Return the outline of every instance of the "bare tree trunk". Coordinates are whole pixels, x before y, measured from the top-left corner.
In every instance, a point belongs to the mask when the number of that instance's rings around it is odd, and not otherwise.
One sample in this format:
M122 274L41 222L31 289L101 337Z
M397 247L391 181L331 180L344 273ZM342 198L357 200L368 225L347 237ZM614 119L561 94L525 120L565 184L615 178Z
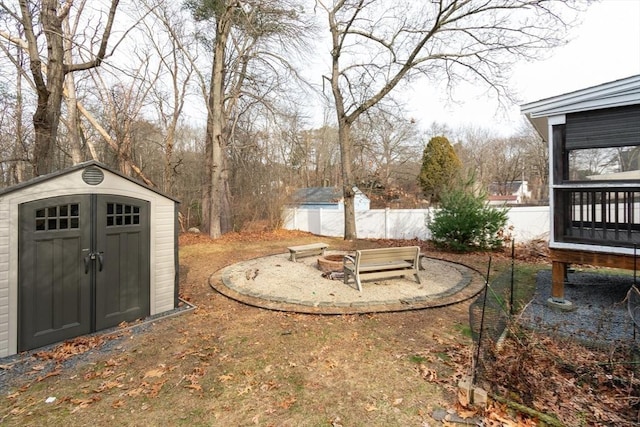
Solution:
M32 14L31 3L27 0L19 0L21 15L21 23L24 28L30 62L30 68L37 93L37 106L33 118L35 141L33 156L33 166L35 175L45 174L53 171L53 162L56 146L63 94L65 75L74 71L85 70L99 66L105 56L108 41L119 0L112 0L108 17L102 37L99 50L94 59L84 63L75 64L66 62L64 51L64 38L71 36L64 33L62 23L67 17L73 4L72 0L62 3L58 0L41 0L40 21L46 41L47 58L45 67L41 58Z
M331 86L335 104L338 124L338 137L341 156L342 178L344 205L344 240L353 240L357 239L357 232L355 218L355 197L352 167L351 125L357 116L353 114L347 117L341 88L339 83L340 75L340 65L339 63L341 54L340 43L341 36L336 21L335 10L329 13L330 28L333 41Z
M73 164L81 163L84 159L82 152L82 146L80 137L79 120L77 105L77 100L76 87L73 73L69 73L65 75L64 84L64 92L67 111L66 124L67 122L67 134L70 146L69 149ZM73 59L72 54L71 38L64 38L64 55L65 63L72 63ZM68 15L62 23L66 35L72 33L69 23Z
M224 120L224 99L225 57L227 41L231 27L231 15L234 11L227 10L218 16L212 71L209 92L207 126L205 142L206 150L206 167L205 196L203 200L203 215L205 228L211 238L218 238L227 230L223 230L222 218L229 216L228 198L227 194L228 176L225 170L225 144L223 136Z
M15 118L16 116L16 131L15 142L13 151L13 155L16 161L12 163L11 169L10 180L9 184L16 184L24 181L26 177L25 171L26 153L24 142L24 137L23 114L24 110L22 92L22 73L18 72L16 75L16 92L17 94ZM24 57L22 49L18 48L17 58L19 64L22 64Z
M355 195L352 168L352 159L350 135L351 131L351 125L344 119L339 120L339 135L341 158L344 205L344 240L355 240L357 237L357 233L355 217Z
M171 126L167 130L167 134L165 138L164 154L163 177L163 192L170 193L173 187L174 179L174 175L172 165L172 160L175 141L175 128L177 124L177 120L175 120Z
M118 144L109 134L90 112L85 109L79 102L77 105L79 111L89 122L96 131L98 131L105 141L111 148L114 152L118 152L119 148ZM129 158L124 160L127 164L128 169L134 171L144 183L151 187L155 187L154 181L147 177L137 164L134 163L132 159ZM91 149L95 159L95 150Z
M33 158L34 174L39 175L51 172L53 168L52 162L57 138L64 74L63 61L64 55L62 22L57 13L58 9L58 0L43 0L42 4L41 17L44 32L46 37L49 56L46 70L46 83L41 73L42 65L37 48L29 6L26 0L21 0L20 4L24 20L27 25L26 31L31 61L30 65L36 85L38 99L36 111L33 116L35 143Z

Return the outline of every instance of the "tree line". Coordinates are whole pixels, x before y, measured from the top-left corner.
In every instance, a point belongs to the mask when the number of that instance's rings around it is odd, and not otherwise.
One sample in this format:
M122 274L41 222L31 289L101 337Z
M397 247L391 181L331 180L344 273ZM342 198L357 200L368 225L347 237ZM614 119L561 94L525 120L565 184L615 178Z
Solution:
M445 135L451 142L463 167L472 171L481 185L524 177L537 183L535 199L545 199L546 147L530 129L506 138L478 129L423 128L429 117L407 118L395 93L420 78L453 88L461 81L482 85L505 103L511 102L507 69L518 60L542 57L562 42L578 11L579 2L526 0L442 0L429 2L376 0L187 0L180 2L160 0L14 0L0 2L0 148L0 185L7 186L90 159L98 160L182 200L181 212L188 224L196 224L212 237L243 228L245 224L259 220L277 227L282 205L293 188L327 185L341 186L345 200L345 240L356 237L353 187L358 187L382 205L421 203L425 197L418 179L428 139Z

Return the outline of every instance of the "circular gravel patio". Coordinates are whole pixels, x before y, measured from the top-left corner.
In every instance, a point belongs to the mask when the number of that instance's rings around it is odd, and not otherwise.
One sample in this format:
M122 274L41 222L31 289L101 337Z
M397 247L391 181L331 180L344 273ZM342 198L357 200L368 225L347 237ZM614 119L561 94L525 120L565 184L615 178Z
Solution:
M210 276L209 283L212 288L228 297L253 306L274 310L320 314L347 314L402 311L446 306L466 300L478 294L484 286L484 279L480 273L463 265L438 259L423 257L419 284L412 278L399 278L363 281L363 289L360 293L352 279L348 285L342 279L334 280L325 278L317 267L317 257L300 258L295 262L290 261L288 252L249 260L226 267Z

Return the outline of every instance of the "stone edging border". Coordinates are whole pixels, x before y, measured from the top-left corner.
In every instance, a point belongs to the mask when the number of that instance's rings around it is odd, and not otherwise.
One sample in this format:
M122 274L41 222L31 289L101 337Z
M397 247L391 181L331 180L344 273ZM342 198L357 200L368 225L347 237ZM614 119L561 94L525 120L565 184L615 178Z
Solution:
M482 274L476 269L460 263L434 257L425 257L451 264L461 272L463 279L453 288L435 295L428 298L414 298L407 300L389 302L388 304L368 304L362 302L339 305L320 304L316 306L283 300L265 299L258 296L237 292L230 284L230 280L225 270L228 266L221 269L211 274L208 279L209 286L217 292L226 297L247 305L270 310L308 314L340 315L396 312L443 307L463 302L472 298L477 295L484 289L485 280ZM465 267L463 269L456 266Z

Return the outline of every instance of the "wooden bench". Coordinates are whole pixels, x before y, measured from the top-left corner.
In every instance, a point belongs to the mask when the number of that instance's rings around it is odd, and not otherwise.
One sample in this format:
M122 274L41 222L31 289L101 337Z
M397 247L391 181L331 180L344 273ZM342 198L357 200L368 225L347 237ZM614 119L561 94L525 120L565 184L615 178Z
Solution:
M420 262L420 249L417 245L410 247L400 247L357 250L355 256L345 256L343 260L344 283L348 285L349 277L353 277L360 292L362 291L361 280L385 278L413 275L418 283L420 283L418 272Z
M314 255L324 255L326 249L329 245L325 243L315 243L311 244L288 247L290 254L290 260L294 262L296 261L296 257L300 257Z

